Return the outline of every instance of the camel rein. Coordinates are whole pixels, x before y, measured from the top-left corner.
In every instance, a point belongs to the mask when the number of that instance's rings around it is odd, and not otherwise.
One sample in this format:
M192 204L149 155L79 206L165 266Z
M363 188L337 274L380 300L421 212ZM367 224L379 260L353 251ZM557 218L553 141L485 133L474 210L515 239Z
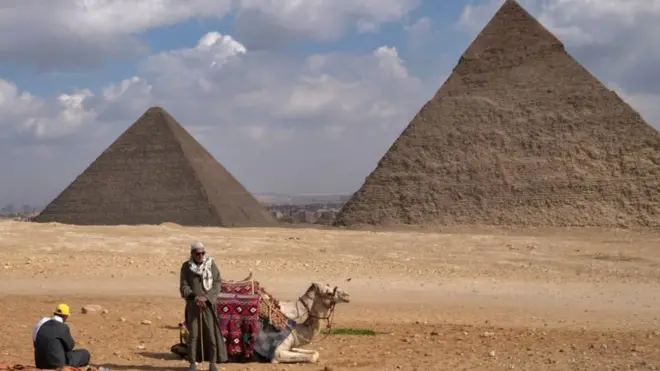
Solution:
M313 301L316 298L309 296L310 290L308 290L305 294L299 297L297 301L301 303L305 309L308 318L319 320L323 320L327 321L326 328L331 330L332 326L332 320L334 316L334 312L336 304L336 302L332 300L328 304L327 301L322 299L322 303L328 311L328 315L324 317L318 316L312 312L310 307L303 299L303 297L309 299ZM301 337L306 341L311 343L311 339L307 339L299 334L297 335ZM337 288L336 286L333 291L332 297L334 298ZM315 294L319 294L318 290L315 288ZM316 337L318 333L311 336ZM319 329L319 333L322 331ZM300 318L301 316L296 317Z

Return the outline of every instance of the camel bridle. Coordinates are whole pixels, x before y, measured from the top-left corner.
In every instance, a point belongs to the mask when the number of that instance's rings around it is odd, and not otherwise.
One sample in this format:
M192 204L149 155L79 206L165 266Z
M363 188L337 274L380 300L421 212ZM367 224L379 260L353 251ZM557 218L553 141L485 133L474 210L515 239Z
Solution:
M298 300L303 306L307 313L308 318L312 318L316 320L323 320L327 321L327 327L329 330L332 326L332 321L337 300L335 299L337 291L337 286L334 287L332 294L328 294L322 293L317 285L312 285ZM317 315L312 311L310 306L303 298L309 299L313 302L317 295L321 296L321 304L328 310L327 316L323 317ZM314 291L314 296L310 296L310 292Z

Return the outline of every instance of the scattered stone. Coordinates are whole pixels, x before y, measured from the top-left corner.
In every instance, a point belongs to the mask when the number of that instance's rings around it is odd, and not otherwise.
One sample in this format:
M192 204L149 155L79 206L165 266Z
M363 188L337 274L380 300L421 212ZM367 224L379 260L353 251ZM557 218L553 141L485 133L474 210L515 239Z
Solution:
M122 322L126 322L126 318L122 317L120 317L120 321Z
M93 304L89 304L82 307L81 312L84 314L97 312L101 312L103 309L103 307L99 305Z
M100 312L103 314L107 314L110 312L106 309L104 309Z
M149 320L145 320L141 321L141 324L144 325L150 325L151 323L151 321Z
M491 357L495 357L496 354L494 350L492 350L489 352L489 356Z
M136 348L139 350L144 350L145 348L145 346L143 345L138 345Z

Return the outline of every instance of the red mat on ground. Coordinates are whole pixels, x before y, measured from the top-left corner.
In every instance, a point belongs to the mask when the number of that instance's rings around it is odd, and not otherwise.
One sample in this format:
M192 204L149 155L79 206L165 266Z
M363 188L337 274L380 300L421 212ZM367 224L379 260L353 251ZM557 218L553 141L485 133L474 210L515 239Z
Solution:
M0 363L0 371L47 371L45 370L40 370L33 366L28 365L14 364L4 364ZM98 371L98 369L90 366L77 368L68 366L64 366L57 369L56 371Z

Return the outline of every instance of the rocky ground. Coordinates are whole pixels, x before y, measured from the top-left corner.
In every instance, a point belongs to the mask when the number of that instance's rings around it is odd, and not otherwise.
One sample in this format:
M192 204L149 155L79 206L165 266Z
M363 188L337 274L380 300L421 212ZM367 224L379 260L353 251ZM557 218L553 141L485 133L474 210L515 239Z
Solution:
M183 311L177 290L178 271L192 241L201 240L219 263L225 279L240 279L253 270L256 278L281 300L295 299L313 281L338 285L352 295L352 302L338 307L334 327L372 329L377 336L324 335L309 347L320 350L321 361L314 365L225 365L226 370L613 370L660 370L660 232L582 229L544 230L446 229L440 233L359 231L324 229L245 229L185 228L173 225L142 227L84 227L0 221L0 313L4 313L4 333L0 340L0 363L32 363L30 331L39 318L50 313L57 302L67 301L75 312L69 323L79 346L90 348L94 363L115 370L165 370L185 368L186 364L167 353L178 338L176 327ZM108 312L78 313L84 304L100 304Z

